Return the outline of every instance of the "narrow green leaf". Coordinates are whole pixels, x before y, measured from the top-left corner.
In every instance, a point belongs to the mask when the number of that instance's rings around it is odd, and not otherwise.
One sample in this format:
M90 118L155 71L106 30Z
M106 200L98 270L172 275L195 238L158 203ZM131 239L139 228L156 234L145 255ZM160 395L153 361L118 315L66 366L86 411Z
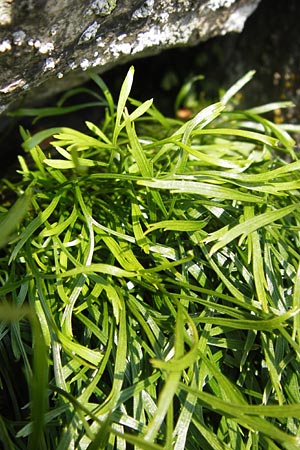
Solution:
M91 367L97 367L102 360L103 356L100 351L97 351L86 347L72 340L62 333L58 331L58 337L64 349L69 355L73 357L77 355L83 360ZM62 379L64 382L64 378L62 375Z
M202 129L198 130L198 129L194 130L194 135L211 135L228 136L232 136L232 137L236 136L245 138L247 140L253 140L259 143L268 145L275 148L280 148L279 140L273 137L265 135L266 134L245 130L234 129L220 128L215 128L213 129Z
M254 282L256 291L257 297L261 305L264 312L268 313L269 309L268 306L268 302L266 292L267 283L265 277L265 273L263 261L262 252L259 235L256 230L250 234L249 244L251 247L249 251L252 257L252 262ZM254 206L246 206L244 209L245 213L244 216L246 221L254 218Z
M143 177L147 177L148 178L153 176L153 168L151 162L147 160L145 153L137 137L135 130L134 124L130 120L129 116L125 115L126 130L129 138L130 145L130 149L141 173Z
M193 76L193 77L183 84L176 97L174 106L175 112L177 112L180 106L183 104L184 100L190 92L194 83L205 78L203 75L196 75L198 76Z
M158 229L162 229L165 231L183 231L188 232L200 230L207 224L207 221L179 220L165 220L167 221L156 222L158 223L149 224L148 227L147 231L144 233L145 235L154 231Z
M13 235L22 221L29 209L31 203L32 193L32 189L27 189L25 193L20 197L17 200L9 210L0 217L0 248L5 246L13 237Z
M273 343L274 337L272 336L271 338L264 333L261 333L261 341L265 357L266 365L269 374L272 387L275 391L277 400L280 406L284 404L284 398L282 390L281 381L281 371L278 363L279 363L276 359L275 353L274 342Z
M131 204L132 224L133 230L136 241L139 246L143 249L145 253L149 254L150 245L148 240L145 236L141 225L142 214L138 204L134 201L133 200Z
M216 252L235 239L239 236L243 235L243 239L244 238L253 232L282 218L291 213L299 207L300 203L294 203L296 204L289 205L281 209L264 213L247 220L237 225L232 228L227 230L227 226L222 236L218 235L217 239L219 241L215 244L214 244L210 251L210 256ZM213 232L203 241L206 243L216 240Z
M100 161L95 161L90 159L82 158L78 158L76 163L73 161L69 161L58 159L46 159L45 158L44 163L51 167L62 170L71 169L77 169L79 168L81 170L86 167L94 167L107 166L107 164Z
M106 143L110 145L112 145L112 144L109 138L105 135L101 129L94 124L88 121L85 122L85 123L89 130L92 131L92 132Z
M96 264L91 264L87 266L77 266L76 268L68 270L59 274L60 278L72 277L81 274L100 273L118 277L124 278L131 278L137 276L137 273L133 271L128 271L112 265L101 263L94 263Z
M112 141L114 145L116 145L118 136L120 132L121 128L121 122L127 101L132 87L134 74L134 68L135 67L131 66L126 76L121 88L118 101L117 108L115 123L115 129L114 127L113 137Z
M197 194L205 197L232 200L246 201L259 203L263 202L263 198L251 194L240 192L240 191L225 187L214 184L208 183L180 180L166 180L155 179L151 180L138 180L136 184L146 186L156 189L166 189L171 191L171 193L182 193Z
M89 71L89 75L93 81L97 84L103 93L106 99L109 108L110 116L113 116L115 107L114 106L114 102L110 91L108 87L104 81L99 75L92 71Z
M152 105L153 103L153 99L149 99L140 105L129 115L129 120L132 122L136 120L138 118L144 115Z
M254 114L262 114L270 112L275 110L278 109L290 108L295 106L293 102L289 101L278 101L280 102L275 102L251 108L246 111L248 111Z
M18 242L14 248L9 260L9 264L14 260L21 249L28 240L32 235L51 215L57 206L60 200L61 195L56 195L58 196L54 197L49 206L42 212L33 220L29 224L21 234Z
M300 263L299 263L296 277L294 286L293 297L293 307L296 308L300 308ZM299 346L300 342L300 314L299 314L294 317L293 326L293 340L297 340L296 341Z
M48 375L48 352L45 343L43 334L39 322L33 314L31 320L34 339L34 361L33 376L31 382L31 417L33 425L32 433L29 438L28 449L33 450L42 447L44 440L43 431L44 433L45 415L47 408L47 397Z
M58 224L53 224L53 226L49 229L45 229L41 231L40 235L41 237L58 236L67 228L72 224L74 224L76 220L78 212L75 206L74 206L70 215L62 222Z
M228 89L222 97L221 102L225 105L246 85L253 77L255 74L255 70L252 70L248 72L241 78Z
M195 325L191 319L179 303L176 323L175 336L175 352L173 360L167 361L151 360L152 364L157 367L168 372L167 380L159 397L157 409L150 423L144 436L145 440L152 442L155 438L171 404L179 382L182 370L188 366L192 366L197 358L198 344L198 334ZM184 343L182 334L184 327L184 319L187 320L191 328L193 339L193 345L190 351L184 354Z
M15 444L10 436L9 430L7 427L7 425L1 415L0 418L0 434L2 442L3 445L5 450L15 450Z
M42 108L21 108L8 114L11 116L16 117L21 117L32 116L36 118L35 123L39 119L46 117L57 116L66 114L78 111L87 108L99 106L103 106L105 103L97 101L98 102L91 102L70 106L62 106Z
M198 129L202 129L220 115L220 113L224 110L224 106L220 101L207 107L202 110L194 117L188 122L184 132L182 140L183 144L187 144L189 140L191 134L193 130Z
M199 323L209 323L217 325L224 327L228 327L234 329L256 330L269 331L277 329L289 319L299 314L299 309L292 309L285 313L280 316L265 320L259 319L253 320L231 319L216 317L208 317L202 316L195 320Z
M242 174L234 172L216 171L204 171L203 174L205 176L218 176L227 179L232 179L247 183L262 183L279 178L283 177L288 174L296 173L300 170L300 161L296 161L291 163L282 165L273 170L269 170L253 174L243 173Z
M252 418L251 416L241 412L242 405L229 403L225 402L210 394L192 389L182 383L179 383L180 388L195 395L209 407L213 410L217 411L221 414L229 414L233 417L240 423L248 428L258 430L273 439L282 443L286 448L290 448L294 450L300 446L300 441L299 437L290 435L284 432L269 422L259 417ZM262 413L265 407L261 406L260 412ZM283 409L283 406L279 407Z

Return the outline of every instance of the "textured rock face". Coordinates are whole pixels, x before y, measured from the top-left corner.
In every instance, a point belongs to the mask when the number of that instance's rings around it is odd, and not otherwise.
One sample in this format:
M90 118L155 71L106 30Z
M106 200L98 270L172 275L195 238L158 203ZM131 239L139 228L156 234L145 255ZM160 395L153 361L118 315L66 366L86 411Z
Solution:
M129 61L138 57L151 55L170 47L194 45L217 35L242 31L245 21L258 5L261 0L58 0L0 0L0 113L6 110L9 105L19 100L26 92L29 98L34 101L43 96L48 96L80 83L86 78L86 70L91 67L101 73L117 64Z

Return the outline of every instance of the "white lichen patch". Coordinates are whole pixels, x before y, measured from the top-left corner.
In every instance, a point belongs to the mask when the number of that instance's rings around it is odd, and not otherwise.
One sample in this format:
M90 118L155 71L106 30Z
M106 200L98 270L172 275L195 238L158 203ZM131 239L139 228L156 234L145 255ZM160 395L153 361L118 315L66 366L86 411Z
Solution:
M12 48L11 43L9 39L5 39L1 42L0 43L0 53L5 53L3 52L10 51Z
M123 42L125 43L115 43L110 46L110 50L111 54L115 57L117 57L121 55L128 55L131 53L132 49L132 45L129 43Z
M78 66L75 61L70 61L69 64L68 64L71 70L75 70Z
M12 33L13 41L14 45L19 46L23 45L25 41L26 35L26 34L23 30L19 30Z
M34 48L39 49L41 45L41 41L39 39L35 39L37 40L33 41L32 46L33 44ZM31 45L30 43L29 45Z
M191 38L195 29L199 28L199 18L195 16L188 22L184 21L173 23L165 23L163 27L159 24L151 27L148 31L138 33L134 42L131 53L134 54L142 52L147 48L156 47L162 47L164 48L182 44L187 44Z
M164 12L160 14L159 18L159 22L163 24L168 22L169 18L169 14L168 12Z
M101 66L105 63L104 59L99 56L98 57L94 59L91 63L91 67L95 67L93 68Z
M142 52L145 48L155 46L157 46L163 42L167 36L163 36L163 31L158 27L152 27L149 31L138 33L135 44L134 43L133 49L133 53L137 53Z
M38 49L39 53L44 54L51 54L54 49L54 46L52 42L43 42L45 43L41 43Z
M55 36L57 33L57 25L53 25L52 27L51 25L49 32L50 30L50 35L53 36Z
M10 93L16 89L18 89L23 87L26 85L26 81L25 80L21 78L21 79L16 80L13 82L8 84L2 88L1 87L0 92L6 94Z
M42 42L38 39L36 39L30 38L27 42L28 46L32 47L37 50L38 50L39 53L43 55L47 55L45 54L51 55L52 51L54 50L54 46L53 42Z
M144 2L142 6L141 6L133 12L132 17L133 20L137 20L149 17L153 12L154 10L154 0L148 0L144 1Z
M43 66L44 71L46 71L54 69L56 64L54 58L50 57L45 60L44 67Z
M118 42L119 41L121 41L125 39L128 35L124 33L122 34L117 37Z
M211 0L207 3L206 7L213 11L215 11L223 7L229 8L232 4L234 4L236 0Z
M99 36L96 40L97 44L98 47L103 48L105 47L105 43L104 43L102 38L100 37Z
M5 26L10 24L12 19L12 4L11 6L12 0L0 0L0 26Z
M96 35L99 28L100 28L100 24L96 21L94 21L91 25L90 24L82 34L80 38L78 43L79 45L86 42L90 41L90 40L95 38Z
M91 66L90 61L86 58L84 58L80 63L80 65L81 69L85 71L86 70Z
M85 13L86 15L90 15L94 14L98 16L104 16L108 15L115 9L117 2L117 0L94 0L86 11Z
M191 1L189 0L179 0L179 4L184 10L189 11L191 8Z

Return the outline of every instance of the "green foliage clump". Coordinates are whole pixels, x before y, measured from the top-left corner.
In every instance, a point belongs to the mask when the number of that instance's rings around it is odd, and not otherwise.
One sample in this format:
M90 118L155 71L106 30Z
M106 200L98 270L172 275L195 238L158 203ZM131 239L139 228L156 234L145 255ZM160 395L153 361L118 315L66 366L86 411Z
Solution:
M0 298L0 408L0 435L4 449L121 449L230 450L300 448L300 314L300 163L295 152L295 143L284 124L276 125L264 116L284 104L276 103L242 111L232 109L232 98L254 74L250 72L225 93L218 102L202 109L186 122L164 117L150 101L141 103L129 97L133 79L133 67L124 80L116 105L104 81L96 74L90 74L102 92L101 102L106 107L102 125L86 122L87 134L65 127L52 128L31 136L23 129L24 147L31 159L20 157L22 180L12 186L19 198L10 209L2 207L0 222ZM43 149L42 142L51 137L51 149Z

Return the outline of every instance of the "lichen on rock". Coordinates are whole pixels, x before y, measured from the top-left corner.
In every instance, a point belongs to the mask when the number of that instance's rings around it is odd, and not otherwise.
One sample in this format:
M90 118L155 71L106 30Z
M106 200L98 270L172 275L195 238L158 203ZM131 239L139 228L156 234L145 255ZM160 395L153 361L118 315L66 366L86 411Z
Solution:
M108 15L114 10L116 6L117 0L94 0L90 5L87 11L91 11L95 14L100 16L104 16Z
M220 8L225 7L227 8L231 6L237 0L210 0L207 5L207 9L208 8L214 11L218 10Z
M17 100L21 100L24 92L33 89L38 93L27 97L40 99L81 83L89 67L101 72L117 64L127 62L137 57L146 56L177 46L190 46L218 35L233 31L241 31L245 21L261 0L69 0L0 0L0 106L1 112ZM42 87L36 91L42 83L47 83L47 89Z
M5 26L10 24L12 19L12 11L11 6L12 0L0 0L0 26Z

